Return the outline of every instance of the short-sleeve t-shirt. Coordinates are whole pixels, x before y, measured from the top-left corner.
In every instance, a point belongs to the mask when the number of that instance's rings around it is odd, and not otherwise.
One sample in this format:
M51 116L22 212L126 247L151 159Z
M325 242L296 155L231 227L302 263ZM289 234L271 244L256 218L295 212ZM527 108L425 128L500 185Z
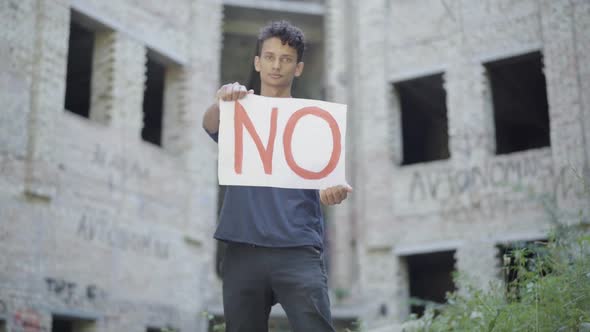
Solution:
M243 243L266 247L295 247L308 245L323 249L324 231L323 215L321 209L318 190L309 189L292 189L268 187L240 186L226 186L225 194L220 214L218 227L214 235L215 238L222 241ZM217 142L218 134L207 133Z

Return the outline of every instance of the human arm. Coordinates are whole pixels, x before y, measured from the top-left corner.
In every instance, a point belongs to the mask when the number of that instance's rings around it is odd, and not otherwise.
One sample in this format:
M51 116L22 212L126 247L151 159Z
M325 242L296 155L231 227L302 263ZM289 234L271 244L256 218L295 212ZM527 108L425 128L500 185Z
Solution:
M219 130L219 121L220 117L219 100L228 101L234 101L243 98L248 94L253 93L253 90L247 90L245 86L242 85L237 82L233 83L224 85L216 92L216 101L212 105L208 107L203 117L202 123L203 127L208 133L213 134L217 133Z

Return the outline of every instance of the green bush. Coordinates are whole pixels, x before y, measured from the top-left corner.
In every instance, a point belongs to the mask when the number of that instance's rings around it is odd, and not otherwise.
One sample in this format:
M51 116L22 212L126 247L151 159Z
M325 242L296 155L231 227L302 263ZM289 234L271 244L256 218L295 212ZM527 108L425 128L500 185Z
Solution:
M506 284L498 283L491 285L487 291L473 288L468 288L448 295L446 305L428 306L423 317L409 322L405 331L563 331L576 331L590 327L590 235L584 235L584 223L576 226L568 226L558 225L548 241L537 247L517 249L511 257L506 257L504 264L505 274L510 269L515 269L516 278Z
M530 190L531 199L538 200L544 207L554 227L547 242L533 245L514 250L511 256L504 256L503 272L507 275L516 276L512 280L494 283L486 290L465 286L466 282L459 282L463 287L461 291L447 294L447 303L442 305L433 303L427 304L425 314L420 318L413 317L405 325L404 332L449 331L497 331L501 332L526 331L549 331L553 332L580 331L590 331L590 220L580 211L577 224L564 223L560 220L573 220L571 213L558 210L555 197L550 195L536 195ZM579 179L583 189L582 197L590 198L590 182L574 170L574 174ZM523 188L515 187L515 191L523 191Z

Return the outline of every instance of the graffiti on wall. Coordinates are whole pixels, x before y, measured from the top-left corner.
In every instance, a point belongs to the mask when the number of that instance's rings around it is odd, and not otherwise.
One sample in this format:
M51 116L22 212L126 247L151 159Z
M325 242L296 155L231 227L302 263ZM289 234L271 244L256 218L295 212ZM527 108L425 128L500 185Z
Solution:
M77 283L60 278L46 277L45 280L47 292L60 299L67 304L71 304L92 303L106 299L106 292L96 285L92 284L84 285L80 285Z
M536 158L520 158L522 159L493 160L483 165L476 165L466 168L455 168L435 169L427 171L416 170L412 175L409 200L413 202L427 199L434 200L442 200L467 193L481 192L490 189L497 189L504 188L508 185L521 183L528 180L537 182L542 181L542 186L550 185L554 178L553 165L548 160L543 161Z
M77 236L89 242L104 244L119 250L133 252L137 254L151 256L161 259L166 259L169 257L170 243L159 238L153 234L145 232L138 232L129 228L114 223L102 217L82 215L78 223L77 232Z
M445 217L456 219L475 219L488 219L510 215L525 209L534 208L560 201L583 198L584 188L579 174L571 167L555 168L550 151L536 151L517 156L497 157L483 163L460 167L453 166L443 167L417 168L409 174L405 183L407 195L400 205L411 215L416 203L431 207Z
M36 311L32 309L21 309L16 311L14 315L13 326L12 331L17 332L46 332L50 330L42 324L42 318L40 314Z
M101 167L112 169L127 177L146 178L150 177L150 170L142 165L140 161L131 159L127 156L123 154L112 153L106 150L100 145L96 143L91 162Z

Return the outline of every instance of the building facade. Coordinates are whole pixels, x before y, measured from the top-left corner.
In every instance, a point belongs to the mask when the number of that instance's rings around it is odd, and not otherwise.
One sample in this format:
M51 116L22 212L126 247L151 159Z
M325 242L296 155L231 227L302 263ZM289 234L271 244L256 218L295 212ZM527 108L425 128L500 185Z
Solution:
M590 3L586 1L445 1L431 0L415 2L378 0L360 3L353 1L326 1L326 98L349 104L349 176L355 190L350 200L332 211L332 235L336 237L331 279L334 286L350 289L362 317L370 325L380 325L382 321L401 322L412 312L421 312L409 299L415 297L442 302L446 291L464 288L468 284L486 288L490 281L502 279L501 255L518 242L546 239L553 222L544 206L560 213L559 220L568 224L580 221L579 211L588 215L590 93L590 61L587 56L590 21ZM450 275L457 270L463 281L456 285Z
M218 1L172 1L163 6L161 1L20 0L1 2L1 99L5 106L0 113L1 140L0 153L0 317L5 331L159 331L163 328L182 331L205 331L208 323L202 313L211 294L215 247L211 237L215 225L216 201L215 151L202 131L200 119L205 109L213 100L219 79L218 69L221 40L222 4Z
M327 209L329 276L334 319L343 329L359 318L368 330L396 331L412 312L419 315L424 306L413 297L443 303L445 292L502 279L501 258L519 243L546 239L553 221L547 205L561 222L576 223L590 204L584 186L589 176L590 137L590 2L583 0L402 1L392 0L351 1L199 0L150 1L46 0L9 0L1 2L0 99L4 104L0 119L0 331L207 331L208 318L203 311L221 317L221 283L215 269L222 250L212 239L219 202L216 172L216 146L201 129L201 118L220 84L237 81L253 86L252 60L258 28L271 19L287 19L302 27L309 41L304 76L296 81L294 97L321 99L348 104L347 177L355 191L342 205ZM284 314L277 305L272 314L278 332L285 326ZM461 282L452 278L453 271L459 272Z

